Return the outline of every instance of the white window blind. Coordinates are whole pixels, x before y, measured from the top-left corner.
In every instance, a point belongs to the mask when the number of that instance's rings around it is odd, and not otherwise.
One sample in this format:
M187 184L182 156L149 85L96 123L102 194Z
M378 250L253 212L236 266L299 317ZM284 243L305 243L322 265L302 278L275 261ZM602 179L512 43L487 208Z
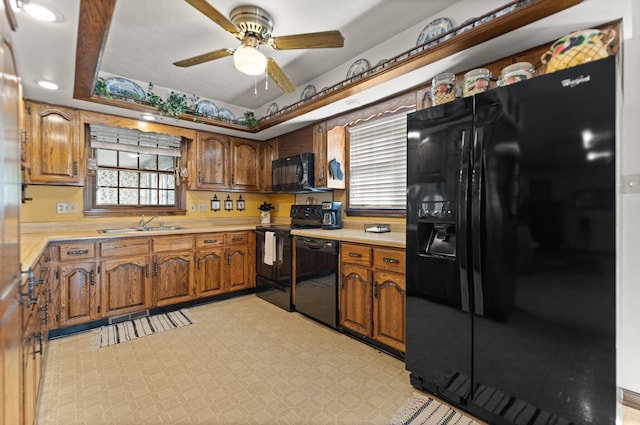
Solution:
M131 129L119 127L113 127L97 124L90 124L91 148L107 149L141 154L170 156L177 157L181 157L181 138L169 135L152 132L145 132L135 129Z
M406 209L406 114L399 114L367 124L350 127L350 141L349 208L364 209Z

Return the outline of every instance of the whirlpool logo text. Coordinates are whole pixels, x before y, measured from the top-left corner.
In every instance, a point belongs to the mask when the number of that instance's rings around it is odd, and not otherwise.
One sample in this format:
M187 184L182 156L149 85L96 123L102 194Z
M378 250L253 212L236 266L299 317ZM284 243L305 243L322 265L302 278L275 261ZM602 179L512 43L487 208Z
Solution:
M590 80L590 75L586 75L588 76L581 76L577 78L573 79L569 79L561 80L561 82L562 86L566 88L567 87L572 88L577 86L580 84L591 81Z

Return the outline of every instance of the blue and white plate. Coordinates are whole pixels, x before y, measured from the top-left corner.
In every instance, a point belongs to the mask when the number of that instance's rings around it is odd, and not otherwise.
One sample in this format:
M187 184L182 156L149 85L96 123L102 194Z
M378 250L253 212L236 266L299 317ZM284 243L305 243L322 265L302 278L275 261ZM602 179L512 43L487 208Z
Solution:
M455 33L457 35L465 32L474 28L474 24L472 23L476 20L475 16L474 18L469 18L462 22L462 23Z
M475 24L476 27L483 24L488 22L494 18L494 16L495 15L491 14L477 21Z
M516 9L517 6L516 5L512 5L508 7L506 7L504 8L495 13L495 16L496 18L506 14Z
M429 43L426 47L432 46L438 43L437 38L441 35L453 29L453 24L451 20L447 18L437 18L426 25L419 35L416 44L418 46L428 42L430 40L437 39L431 43ZM449 34L445 39L449 38L454 34Z
M301 100L303 100L311 97L316 94L316 89L314 85L307 85L303 90L301 96Z
M229 110L225 108L220 108L218 112L218 117L221 119L231 121L235 120L235 116L232 111Z
M200 100L196 105L196 111L200 116L209 117L214 117L218 116L219 111L216 105L212 102L208 100Z
M267 115L275 114L278 110L279 108L277 104L278 103L271 103L268 108L266 112L266 116Z
M135 82L122 77L113 77L106 80L105 83L107 92L113 95L121 96L129 98L133 100L139 100L144 101L146 97L145 91Z
M352 77L365 72L370 69L370 64L368 60L363 58L357 60L350 66L346 77L347 79L352 78Z

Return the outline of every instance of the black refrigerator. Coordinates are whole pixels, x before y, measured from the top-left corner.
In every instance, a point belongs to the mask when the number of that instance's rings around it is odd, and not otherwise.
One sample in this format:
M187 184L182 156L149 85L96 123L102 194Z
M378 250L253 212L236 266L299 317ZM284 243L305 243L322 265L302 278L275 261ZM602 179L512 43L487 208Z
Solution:
M413 386L432 393L493 424L614 424L616 416L615 299L615 160L617 69L616 57L610 57L415 112L408 116L406 366Z

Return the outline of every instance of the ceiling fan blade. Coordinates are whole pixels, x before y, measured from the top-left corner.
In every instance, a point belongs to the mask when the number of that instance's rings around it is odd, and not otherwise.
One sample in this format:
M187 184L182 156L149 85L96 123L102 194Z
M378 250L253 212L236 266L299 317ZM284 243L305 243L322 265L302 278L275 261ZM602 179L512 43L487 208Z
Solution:
M313 33L301 34L285 36L273 37L269 39L268 44L273 48L279 50L297 49L318 48L332 48L343 47L344 43L344 38L340 32L340 31L335 30L333 31L329 31Z
M199 55L194 57L172 63L176 66L181 67L188 67L210 61L233 55L234 51L230 49L220 49L218 50Z
M227 31L235 35L240 32L238 28L230 21L216 9L212 6L205 0L184 0L198 10L210 19Z
M269 76L280 88L283 92L287 93L291 93L295 91L296 87L272 58L267 58L267 67L266 71Z

